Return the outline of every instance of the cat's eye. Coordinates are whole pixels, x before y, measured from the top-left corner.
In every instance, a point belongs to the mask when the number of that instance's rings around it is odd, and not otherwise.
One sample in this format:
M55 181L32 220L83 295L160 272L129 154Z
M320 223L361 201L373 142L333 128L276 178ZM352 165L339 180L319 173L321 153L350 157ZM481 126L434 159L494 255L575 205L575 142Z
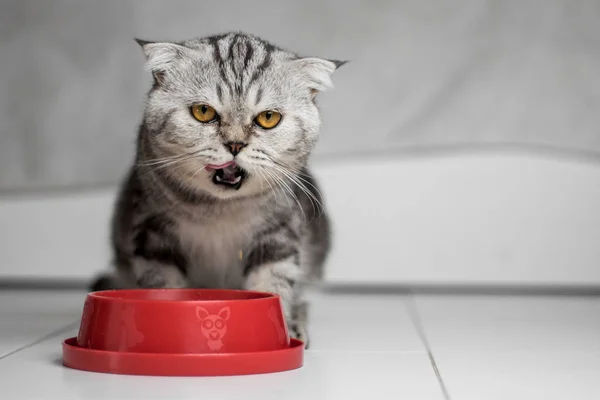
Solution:
M255 123L264 129L271 129L277 126L280 122L282 118L281 114L276 111L268 110L260 113L255 119Z
M214 121L217 117L216 110L212 107L206 104L195 104L191 106L191 113L193 117L197 120L201 122L206 123Z

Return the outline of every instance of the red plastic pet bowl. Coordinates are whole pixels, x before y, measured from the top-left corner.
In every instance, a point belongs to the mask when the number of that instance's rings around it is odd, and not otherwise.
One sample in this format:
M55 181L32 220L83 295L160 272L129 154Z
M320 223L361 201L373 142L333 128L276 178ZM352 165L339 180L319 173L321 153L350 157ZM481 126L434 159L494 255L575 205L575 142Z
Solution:
M63 364L72 368L98 372L143 375L199 376L236 375L284 371L302 367L304 343L289 338L279 296L260 292L224 290L169 289L130 290L104 291L87 294L78 337L65 340L63 344Z

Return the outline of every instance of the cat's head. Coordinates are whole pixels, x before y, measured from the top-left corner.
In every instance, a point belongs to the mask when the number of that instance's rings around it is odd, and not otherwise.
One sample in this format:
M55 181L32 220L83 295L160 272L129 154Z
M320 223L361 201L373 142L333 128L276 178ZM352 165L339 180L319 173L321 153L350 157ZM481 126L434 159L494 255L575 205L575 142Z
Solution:
M343 63L317 58L304 58L276 47L256 37L238 33L197 39L176 43L139 41L147 58L147 65L154 78L154 85L148 96L144 117L145 131L141 139L143 163L167 170L169 177L180 180L179 184L223 198L251 195L277 187L288 175L295 176L304 165L317 140L321 119L315 101L316 94L332 87L331 75Z

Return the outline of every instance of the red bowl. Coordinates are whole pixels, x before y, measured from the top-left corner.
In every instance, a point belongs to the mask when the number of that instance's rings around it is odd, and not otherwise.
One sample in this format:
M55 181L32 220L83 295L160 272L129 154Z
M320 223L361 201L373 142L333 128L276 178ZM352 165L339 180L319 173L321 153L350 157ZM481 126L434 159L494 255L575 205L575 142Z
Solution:
M80 328L76 343L78 347L109 352L187 354L212 354L277 351L290 348L290 341L279 297L272 294L248 291L184 289L141 289L93 292L88 294L84 306Z

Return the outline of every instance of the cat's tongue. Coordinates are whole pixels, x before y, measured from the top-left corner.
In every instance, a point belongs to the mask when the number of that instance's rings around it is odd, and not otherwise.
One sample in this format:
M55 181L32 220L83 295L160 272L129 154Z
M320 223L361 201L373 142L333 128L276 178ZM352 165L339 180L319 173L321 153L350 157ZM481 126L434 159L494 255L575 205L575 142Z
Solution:
M220 169L224 169L229 167L233 167L235 170L236 165L235 161L231 161L220 165L208 164L206 166L207 169L217 170Z

